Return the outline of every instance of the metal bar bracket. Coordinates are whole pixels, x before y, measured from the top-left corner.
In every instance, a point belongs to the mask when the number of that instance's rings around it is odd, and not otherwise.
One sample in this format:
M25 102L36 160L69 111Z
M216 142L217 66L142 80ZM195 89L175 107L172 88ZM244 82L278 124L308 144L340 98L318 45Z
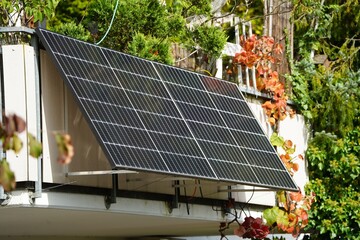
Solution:
M111 206L111 204L116 203L117 194L118 186L118 175L116 174L112 174L112 188L110 194L111 195L106 195L104 200L106 209L109 209Z

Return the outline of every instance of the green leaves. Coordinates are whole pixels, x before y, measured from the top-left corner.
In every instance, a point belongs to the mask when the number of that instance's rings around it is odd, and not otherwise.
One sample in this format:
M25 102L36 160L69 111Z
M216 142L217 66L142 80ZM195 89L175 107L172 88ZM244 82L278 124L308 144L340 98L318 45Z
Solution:
M41 22L44 18L51 19L55 14L55 9L60 0L26 0L24 1L26 14L29 16L33 16L34 18L34 22L38 22L37 21Z
M340 236L347 239L355 239L359 236L360 222L354 220L359 216L360 194L360 186L359 182L360 174L360 147L359 149L360 126L347 133L342 139L324 132L316 134L312 141L309 143L309 147L307 151L307 158L310 164L309 168L311 180L306 187L307 191L313 191L316 195L316 200L310 212L310 216L309 227L318 230L318 239L327 239L336 238Z
M28 134L29 152L30 156L37 158L41 156L42 152L42 144L38 141L36 139L33 135L29 134Z
M21 140L18 136L17 134L14 134L12 138L12 142L10 143L13 143L9 146L11 146L10 149L14 150L15 153L18 154L22 148L23 146L23 144Z
M271 226L277 223L278 217L279 215L280 217L284 215L283 212L284 211L278 208L280 207L275 206L271 208L269 208L263 211L263 218L266 220L266 224L269 226Z
M141 33L137 33L133 38L133 40L129 43L128 48L128 52L133 55L152 60L168 64L172 64L173 61L171 53L171 46L168 41L159 39L151 36L146 36Z
M52 28L52 30L58 33L84 41L86 41L90 39L90 32L87 31L82 24L76 24L76 23L72 21L70 22L58 25Z
M283 146L285 141L283 137L280 136L275 132L271 135L270 140L271 144L276 147L281 147Z
M11 170L9 164L6 160L7 159L2 159L0 162L0 185L3 186L4 190L6 191L10 191L14 189L16 185L14 172L12 171Z
M219 27L209 26L205 25L201 25L199 26L195 26L195 30L193 31L192 32L192 36L194 40L194 42L193 46L194 46L198 45L205 53L210 55L216 58L220 56L223 49L226 43L227 39L227 37L224 31Z

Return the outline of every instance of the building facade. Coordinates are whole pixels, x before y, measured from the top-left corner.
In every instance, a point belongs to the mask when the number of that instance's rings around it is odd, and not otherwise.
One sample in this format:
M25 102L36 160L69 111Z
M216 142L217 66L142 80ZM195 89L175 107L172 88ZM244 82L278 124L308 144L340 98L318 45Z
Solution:
M1 203L0 234L1 239L161 239L187 239L196 236L219 236L219 223L231 220L234 211L226 207L229 199L234 199L240 219L249 214L260 217L263 210L275 204L275 189L243 185L220 181L201 180L191 177L162 174L156 172L113 169L79 106L76 96L70 91L49 52L44 49L33 31L28 29L19 29L34 37L30 44L8 45L1 45L1 98L3 110L6 114L15 113L27 121L27 129L21 136L25 146L19 154L9 151L4 154L16 176L17 188L12 192L0 192ZM279 129L280 135L287 139L291 139L296 145L296 154L302 154L306 148L307 132L303 117L297 115L281 122ZM69 165L61 165L57 163L57 148L54 137L54 132L65 132L71 135L75 151L75 156ZM263 100L261 95L247 93L245 98L261 125L266 135L270 136L272 132L261 106ZM35 135L43 144L43 153L40 159L30 158L27 146L27 132ZM305 162L299 162L300 170L293 178L302 189L307 179ZM233 233L229 228L228 235Z

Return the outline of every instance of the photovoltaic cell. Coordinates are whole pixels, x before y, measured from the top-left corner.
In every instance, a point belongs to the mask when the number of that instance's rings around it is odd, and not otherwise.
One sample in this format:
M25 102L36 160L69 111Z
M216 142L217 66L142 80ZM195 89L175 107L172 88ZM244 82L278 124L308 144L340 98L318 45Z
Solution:
M63 36L43 29L36 29L41 41L51 56L64 80L72 91L89 124L113 167L120 169L131 169L221 181L261 186L279 189L297 190L296 186L260 126L238 88L235 84L211 77L135 57Z

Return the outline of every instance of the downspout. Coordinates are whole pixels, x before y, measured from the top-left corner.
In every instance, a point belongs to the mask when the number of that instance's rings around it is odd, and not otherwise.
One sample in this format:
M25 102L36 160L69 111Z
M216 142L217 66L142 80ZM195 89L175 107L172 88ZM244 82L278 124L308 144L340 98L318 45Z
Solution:
M1 58L0 61L0 96L0 103L1 111L4 112L3 99L3 84L2 86L3 80L3 62ZM0 202L4 201L7 197L7 196L4 191L4 189L0 184ZM1 148L0 151L0 157L1 159L5 158L5 154ZM0 45L0 56L2 59L2 49ZM0 116L0 123L2 123L2 119Z
M268 36L272 36L272 31L273 25L272 27L273 17L273 0L269 0L269 10L268 8L269 12L268 10L269 17L268 28Z
M40 58L39 41L37 35L34 33L31 38L31 45L33 46L35 55L34 57L35 59L35 80L36 102L36 135L37 141L41 142L42 141L41 134L41 112L40 91ZM35 190L32 196L30 197L35 198L40 198L42 195L42 157L40 156L37 160L37 181L35 181Z

